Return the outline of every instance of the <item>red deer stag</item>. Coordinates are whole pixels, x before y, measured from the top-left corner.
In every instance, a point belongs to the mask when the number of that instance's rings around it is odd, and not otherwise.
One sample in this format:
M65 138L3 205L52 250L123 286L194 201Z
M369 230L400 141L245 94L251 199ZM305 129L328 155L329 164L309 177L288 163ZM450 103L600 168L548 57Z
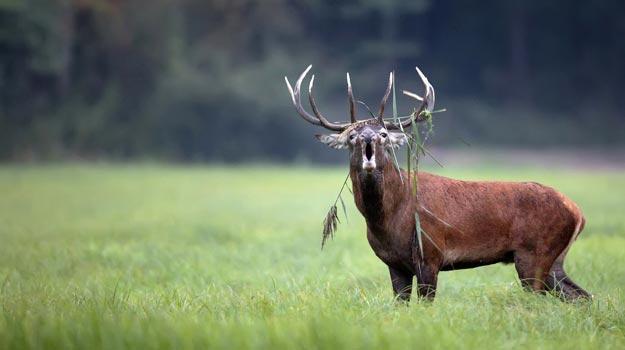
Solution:
M388 266L394 293L399 299L410 300L413 279L416 275L418 296L434 299L439 271L469 268L498 263L514 263L522 285L527 289L537 291L553 291L566 300L592 297L568 277L563 268L564 257L584 226L585 220L578 206L571 200L553 188L531 182L501 182L461 181L418 171L418 194L413 196L412 184L404 170L396 169L389 152L405 143L407 136L397 130L411 127L411 119L402 121L400 125L383 119L385 105L390 94L393 82L392 72L376 118L358 121L356 117L356 104L348 73L347 84L350 115L350 123L332 123L319 112L312 93L314 74L310 81L308 92L313 116L303 108L301 101L301 85L311 65L300 76L293 87L286 81L294 107L304 120L338 133L316 136L321 142L335 149L350 149L350 175L356 206L366 220L368 241L376 255ZM434 89L425 76L416 68L425 86L424 98L405 92L423 102L416 112L416 122L424 121L421 111L432 111L434 104ZM415 243L415 211L418 211L423 231L427 233L423 240L423 251Z

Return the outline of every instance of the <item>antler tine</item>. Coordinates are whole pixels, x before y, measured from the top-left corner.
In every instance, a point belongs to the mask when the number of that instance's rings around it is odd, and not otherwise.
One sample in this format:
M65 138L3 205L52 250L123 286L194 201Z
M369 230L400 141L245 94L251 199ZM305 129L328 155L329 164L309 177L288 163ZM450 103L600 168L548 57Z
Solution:
M312 65L309 65L306 70L302 73L296 82L295 89L292 88L286 76L284 77L292 100L292 102L297 111L303 119L315 125L321 125L321 121L314 117L304 110L301 104L301 100L300 89L301 83L305 76L312 67Z
M404 90L403 89L403 94L416 99L421 102L419 109L415 113L415 121L420 122L424 121L428 118L422 114L423 111L430 112L433 110L435 103L435 92L433 87L427 78L417 66L416 68L417 72L424 85L425 91L424 98L414 93ZM411 118L401 122L401 126L393 124L390 126L395 129L400 128L406 128L410 126L412 122L412 118Z
M303 73L299 77L294 88L290 85L287 77L285 75L285 81L293 104L302 118L314 125L319 125L334 131L342 131L350 124L339 124L330 122L320 114L315 104L313 96L311 95L314 78L314 75L309 85L309 100L315 116L308 113L303 107L301 103L301 84L307 74L312 67L310 64Z
M313 111L313 112L318 119L325 128L336 131L342 131L350 124L346 123L333 123L329 121L319 112L315 102L314 97L312 92L314 81L314 73L310 80L308 93L309 97L309 102Z
M389 76L388 85L385 94L381 100L379 112L378 119L380 123L384 124L383 117L384 109L391 92L394 80L394 76L393 72L390 72Z
M424 110L430 112L433 110L435 103L435 92L433 87L427 78L418 67L415 67L417 72L419 75L424 85L426 92L420 108L420 112Z
M307 112L302 105L302 99L301 90L302 82L312 67L310 64L303 73L299 77L295 83L295 88L291 87L288 77L284 77L284 81L286 82L286 86L289 91L293 105L301 117L308 122L314 125L320 125L328 129L336 131L343 131L350 124L338 124L329 122L318 110L313 97L311 94L312 90L313 82L315 80L314 75L308 86L309 101L315 115L314 116Z
M357 122L356 115L356 106L351 84L350 77L349 73L346 74L347 86L348 95L350 114L350 119L351 123L355 123Z

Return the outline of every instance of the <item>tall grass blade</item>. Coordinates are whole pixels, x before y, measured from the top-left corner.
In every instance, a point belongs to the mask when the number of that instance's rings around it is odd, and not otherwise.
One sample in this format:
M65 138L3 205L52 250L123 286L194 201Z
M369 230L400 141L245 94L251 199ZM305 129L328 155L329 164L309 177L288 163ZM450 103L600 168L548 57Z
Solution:
M375 118L375 116L374 114L369 107L364 101L359 100L356 102L364 106L368 112L370 114L371 118Z
M342 208L346 222L349 223L349 222L346 210L346 206L342 198L342 196L339 196L339 198Z
M422 231L418 211L415 211L415 231L416 239L413 240L414 243L418 243L419 250L420 254L419 254L422 258L424 257L423 252Z
M424 146L422 145L421 144L420 148L425 155L427 155L442 168L444 168L443 164L433 155L431 151Z
M397 110L396 96L395 87L395 75L393 71L392 80L393 78L392 85L392 109L393 119L395 123L401 125L399 121ZM391 154L392 152L395 167L399 175L400 179L403 185L403 177L396 153L394 147L391 147ZM403 129L402 127L402 131L403 133Z

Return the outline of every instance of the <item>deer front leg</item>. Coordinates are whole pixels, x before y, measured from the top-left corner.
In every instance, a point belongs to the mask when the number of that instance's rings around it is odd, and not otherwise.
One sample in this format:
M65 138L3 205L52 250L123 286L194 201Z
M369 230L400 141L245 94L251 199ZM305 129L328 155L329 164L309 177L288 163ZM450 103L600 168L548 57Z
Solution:
M430 301L434 299L436 293L437 281L437 277L440 269L422 263L418 263L416 267L416 275L418 287L417 290L419 297L424 298Z
M411 296L413 275L410 273L403 270L397 269L389 266L389 269L393 290L396 298L403 301L409 301Z

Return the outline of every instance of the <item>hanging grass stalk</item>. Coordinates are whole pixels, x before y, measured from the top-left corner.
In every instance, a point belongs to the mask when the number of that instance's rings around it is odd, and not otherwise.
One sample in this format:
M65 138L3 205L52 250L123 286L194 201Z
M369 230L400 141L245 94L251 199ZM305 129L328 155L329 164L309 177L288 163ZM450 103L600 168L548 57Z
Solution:
M396 124L399 124L402 129L402 133L403 131L403 127L401 127L401 123L399 121L397 110L396 98L395 81L395 75L393 71L392 73L392 80L393 78L392 85L392 105L393 119ZM398 161L394 147L391 147L391 151L393 156L394 162L395 167L399 175L400 179L403 185L403 176Z
M340 222L337 209L337 204L340 200L345 217L347 222L347 216L346 207L344 202L341 196L343 189L347 186L347 182L349 178L349 173L348 173L334 202L327 213L323 222L323 227L321 247L322 251L326 242L329 238L333 238L338 226Z
M442 168L444 168L443 164L428 150L425 146L421 145L420 148L423 154L428 156L438 165Z
M342 200L342 196L339 195L339 199L341 204L344 216L347 223L349 223L349 222L346 210L346 206L343 199Z
M420 206L418 195L418 168L420 155L430 155L430 157L442 167L442 165L424 146L426 140L433 133L432 113L426 110L421 112L426 119L426 131L422 140L419 128L419 123L414 122L417 117L414 112L411 116L413 125L410 143L408 160L413 159L415 164L415 173L413 177L413 184L412 191L418 206ZM418 210L415 210L415 238L413 241L415 245L418 245L421 257L424 257L423 244L423 235L427 238L437 250L441 251L440 247L435 242L423 229L421 225Z
M408 137L407 150L407 165L408 183L410 184L412 179L412 193L418 203L418 166L419 154L424 149L423 144L431 132L433 127L430 116L428 116L428 128L425 140L421 141L419 130L419 125L416 121L417 116L415 111L408 117L412 119L411 134L406 133L399 119L397 111L395 85L393 81L393 119L396 124L400 126L401 131ZM421 257L423 255L423 244L422 235L425 233L421 227L420 218L417 210L415 210L415 236L413 240L413 245L418 245ZM393 154L396 166L400 174L400 179L403 181L401 173L394 150ZM415 175L411 173L411 161L414 160ZM429 237L427 238L436 246L432 239Z
M419 150L420 141L419 126L415 119L417 117L414 112L411 116L412 120L412 128L411 130L412 134L409 140L408 157L408 161L414 160L415 175L410 174L409 176L412 176L412 189L415 200L418 204L418 172ZM421 258L424 254L423 248L422 231L418 210L415 209L414 215L415 219L415 237L412 242L418 245Z

